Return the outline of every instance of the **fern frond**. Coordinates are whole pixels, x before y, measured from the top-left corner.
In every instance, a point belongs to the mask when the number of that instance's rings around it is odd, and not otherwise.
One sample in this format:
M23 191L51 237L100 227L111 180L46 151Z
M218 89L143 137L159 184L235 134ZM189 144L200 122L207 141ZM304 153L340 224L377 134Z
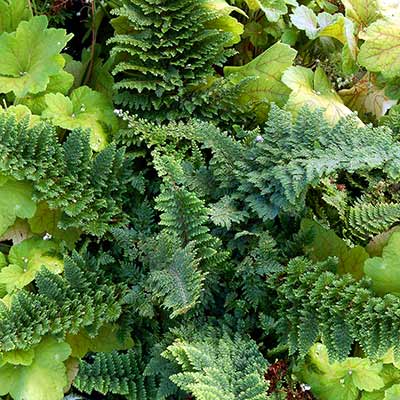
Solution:
M194 107L199 108L205 103L198 97L196 106L192 98L197 96L193 88L206 84L208 78L214 75L213 65L222 65L234 52L224 48L231 35L205 26L216 17L215 13L206 8L200 0L183 0L179 2L170 0L124 0L122 6L112 12L119 17L114 20L116 34L107 42L112 45L111 54L116 60L113 71L116 81L115 88L117 92L114 100L125 107L138 113L148 119L160 121L180 119L191 115Z
M268 384L263 377L268 363L259 351L255 342L249 338L237 335L232 339L226 334L219 338L205 337L201 340L186 341L176 340L162 355L180 365L182 372L173 375L169 378L180 388L192 394L198 400L265 400L267 396Z
M391 228L395 224L400 222L400 204L375 204L358 202L348 210L347 223L347 227L351 235L362 240L366 240L374 236L384 232Z
M81 361L79 367L79 372L73 383L74 387L81 391L90 395L94 392L98 392L105 395L115 394L124 395L125 398L131 400L153 400L156 387L154 380L150 377L143 376L144 365L139 352L130 350L125 353L114 351L110 353L97 353L93 356L91 361Z
M71 132L64 143L60 144L54 128L42 123L29 127L27 118L17 122L13 114L5 112L0 115L0 173L6 176L10 176L18 180L26 180L32 182L34 190L34 199L38 201L45 201L53 209L60 209L62 213L60 223L60 227L64 228L73 227L81 229L85 232L96 234L101 236L108 228L110 221L116 218L122 218L122 194L124 189L121 184L121 176L124 153L122 148L118 149L112 144L94 157L90 148L88 133L78 130Z
M337 267L335 259L315 264L303 258L297 258L289 262L285 279L278 288L278 296L281 334L287 340L291 354L298 352L301 356L305 355L310 347L318 338L322 339L327 348L330 359L337 360L343 360L348 356L353 343L357 342L362 348L366 355L372 359L376 359L383 356L391 347L398 349L399 343L399 335L400 321L398 317L400 310L400 298L390 294L380 297L375 294L370 286L370 282L366 278L356 281L350 274L339 276L334 273Z
M0 302L0 351L9 351L18 349L25 350L38 343L45 336L49 334L64 337L67 333L76 334L84 327L91 336L96 335L103 324L116 321L120 314L123 301L121 297L123 286L113 284L99 275L98 271L89 271L86 267L86 261L75 253L71 257L67 257L64 263L65 273L63 278L44 269L37 275L35 280L38 292L19 291L13 296L10 307Z

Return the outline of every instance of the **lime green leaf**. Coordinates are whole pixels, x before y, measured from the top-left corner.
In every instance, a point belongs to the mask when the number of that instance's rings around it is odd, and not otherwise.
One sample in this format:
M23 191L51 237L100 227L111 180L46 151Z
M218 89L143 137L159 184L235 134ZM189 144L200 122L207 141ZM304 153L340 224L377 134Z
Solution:
M239 13L246 17L248 16L246 14L241 8L228 4L226 0L206 0L203 4L204 4L204 6L210 9L217 11L219 14L224 15L228 15L230 14L234 11Z
M325 260L329 257L337 257L339 262L338 265L338 273L340 274L351 273L356 279L360 279L363 275L363 268L365 261L370 257L363 247L357 246L352 248L348 247L344 241L336 235L335 231L326 229L321 225L316 222L309 219L304 219L301 223L301 231L313 234L313 241L305 249L306 254L314 261L321 261Z
M42 114L42 117L49 119L52 123L65 129L69 129L82 128L91 129L90 143L93 150L98 151L102 150L107 144L107 132L116 129L118 121L114 113L112 104L108 97L85 86L81 86L73 91L69 98L59 93L54 94L50 93L45 96L45 100L47 107Z
M380 390L381 391L367 392L363 392L361 398L361 400L384 400L384 391Z
M47 204L47 203L43 202L38 204L36 213L33 217L28 220L30 228L33 233L43 235L47 237L53 237L56 239L65 241L69 247L73 247L74 243L78 240L80 236L80 232L74 228L70 228L66 230L58 228L58 224L60 220L61 214L61 210L56 210L50 209Z
M384 386L384 382L380 374L383 366L382 363L372 363L369 359L353 358L349 358L342 363L342 367L345 371L344 372L351 375L352 380L355 386L360 390L364 390L370 392L381 388Z
M297 1L289 0L256 0L259 5L260 9L264 12L266 17L268 21L273 22L277 22L281 16L288 13L288 9L287 5L297 6L298 5Z
M28 94L22 99L20 103L26 106L35 114L39 115L43 112L46 107L45 98L45 94L50 93L58 93L66 94L72 86L74 79L73 75L63 70L59 73L51 77L47 86L46 91L35 94Z
M58 246L53 242L36 238L31 238L11 247L8 258L9 262L8 266L1 269L0 274L0 283L5 284L8 292L12 292L16 288L22 288L34 280L37 273L43 266L53 273L61 273L63 270L63 261L53 254L58 251Z
M34 352L34 358L32 363L28 366L20 365L6 364L0 368L0 395L10 394L14 400L59 400L63 398L63 389L67 382L66 369L63 362L69 357L71 350L68 343L58 342L53 338L48 338L43 340L40 344L33 348Z
M375 21L380 18L378 3L376 0L342 0L342 2L345 7L345 15L356 23L360 30L368 26Z
M375 22L367 28L367 30L359 35L364 41L360 49L358 58L358 62L368 70L374 72L382 72L387 78L392 78L400 74L400 65L398 61L400 57L400 25L398 19L390 18L392 19L381 19Z
M306 34L309 39L315 39L318 34L318 29L317 25L318 25L317 17L311 8L302 5L296 8L290 16L291 21L299 30L304 30Z
M333 124L337 123L340 118L350 115L352 111L344 105L340 97L333 89L329 80L326 75L320 67L316 69L315 73L310 69L298 66L288 68L284 73L281 80L292 90L287 103L286 108L294 114L297 114L298 111L305 106L315 109L325 109L324 114L327 120Z
M302 379L311 386L313 393L321 400L355 400L359 398L360 391L366 391L371 392L383 388L385 383L380 374L384 365L380 362L373 363L369 359L352 357L342 362L329 363L326 347L320 343L316 343L312 347L306 360L299 366L299 374Z
M351 88L342 90L339 93L344 102L344 104L354 111L357 111L359 116L363 119L367 113L372 115L377 119L381 118L392 107L398 102L390 99L385 95L385 89L379 88L375 85L375 78L369 74L365 74L364 77Z
M394 232L390 238L387 245L383 250L382 257L377 257L371 258L365 262L364 269L365 274L371 278L373 283L373 287L376 293L380 295L391 293L400 296L400 232Z
M0 179L0 235L4 234L11 225L13 225L17 217L22 218L32 218L36 210L36 205L32 198L32 188L30 184L23 182L15 181L10 179L8 180Z
M235 44L240 42L240 38L243 33L244 29L243 24L239 22L235 17L230 16L231 12L235 11L247 17L246 13L238 7L232 6L228 4L225 0L206 0L204 4L207 8L217 11L219 17L209 22L206 26L209 28L217 29L224 32L228 32L232 34L232 39L225 44L225 46L231 46Z
M15 350L8 352L2 354L3 358L2 361L15 365L31 365L34 358L34 352L33 348L28 350Z
M400 384L395 384L385 391L385 395L384 400L396 400L400 399Z
M0 0L0 32L12 32L16 30L20 22L24 20L28 20L33 16L29 8L27 0Z
M282 74L293 62L296 55L296 51L287 45L280 43L276 43L249 63L240 67L225 67L224 70L226 76L233 82L240 82L243 78L254 77L254 79L248 82L238 100L242 104L249 104L253 105L260 119L265 121L269 102L274 102L278 105L283 106L287 99L289 92L287 88L281 81Z
M14 114L14 117L15 115L17 121L19 121L27 117L29 117L29 126L31 127L37 124L41 121L40 117L37 115L33 115L31 111L27 106L20 104L19 104L15 106L11 106L6 109L0 111L10 114Z
M133 347L133 340L128 336L124 341L120 341L117 335L118 329L118 325L104 325L100 330L98 335L94 338L90 337L86 331L82 331L76 335L67 335L66 341L71 347L72 351L71 355L74 357L81 358L85 356L87 352L110 352L114 350L126 350Z
M355 60L357 56L358 49L356 39L354 33L354 25L350 19L346 18L339 14L340 15L335 16L334 20L328 24L323 27L321 23L321 27L318 33L318 37L325 36L332 37L340 41L344 45L346 45L353 59Z
M29 93L38 93L45 90L49 82L51 76L55 75L61 72L65 62L60 53L72 35L66 35L65 30L61 29L47 28L48 22L46 16L37 16L28 21L24 21L20 23L16 32L10 33L3 33L0 37L0 56L2 60L0 64L0 92L5 93L13 92L18 97L22 97Z

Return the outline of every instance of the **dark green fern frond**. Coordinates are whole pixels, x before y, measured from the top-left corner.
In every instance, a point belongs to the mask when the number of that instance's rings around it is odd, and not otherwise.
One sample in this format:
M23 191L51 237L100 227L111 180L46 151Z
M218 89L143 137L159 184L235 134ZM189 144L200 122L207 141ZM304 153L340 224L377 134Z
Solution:
M97 353L92 356L90 361L81 361L79 367L79 372L73 383L74 387L81 391L90 395L94 392L98 392L104 395L118 394L123 396L129 400L153 400L155 397L156 386L153 378L143 376L144 367L140 352L130 350L125 353L114 351L110 353Z
M291 261L287 268L287 275L278 288L278 295L281 335L288 343L291 354L298 352L301 356L305 355L313 343L320 337L327 347L329 357L334 360L344 360L348 355L354 342L358 343L369 358L376 359L383 356L389 349L393 347L396 360L400 359L400 321L398 317L400 310L400 298L390 294L380 297L375 294L370 286L370 282L366 278L356 281L350 274L339 276L334 273L337 267L336 261L332 259L315 264L303 258L298 258Z
M54 128L42 123L29 128L27 119L17 122L14 115L10 113L1 113L0 118L0 173L6 176L10 176L18 180L27 180L33 184L35 200L47 202L51 209L58 209L62 211L60 223L61 228L74 227L93 234L102 235L108 228L110 221L122 218L122 194L124 190L121 184L121 175L124 153L122 148L117 149L115 145L111 145L94 157L90 148L89 137L87 133L80 130L72 131L63 144L60 144Z
M179 240L164 232L164 233L157 236L155 240L148 241L143 249L147 255L146 259L150 270L146 286L151 292L153 297L160 300L163 307L171 311L171 318L185 313L191 309L199 302L203 286L205 275L199 268L200 257L197 256L194 242L188 243L184 248L180 248Z
M216 332L214 338L206 336L199 340L188 341L182 340L176 340L162 355L167 358L178 363L182 369L181 373L174 374L170 378L177 386L191 394L198 400L265 400L267 396L268 384L263 377L267 367L267 362L259 351L255 342L249 338L237 335L232 338L226 334L219 338Z
M214 75L213 65L222 65L233 52L224 48L230 38L230 34L206 27L207 23L216 18L215 13L206 8L201 0L124 0L121 7L112 11L117 17L112 21L116 34L107 42L113 46L111 52L116 60L113 72L116 81L115 88L117 92L115 101L125 107L132 110L149 119L160 121L177 119L192 115L194 107L200 108L204 103L199 96L197 103L193 101L194 89L207 84L207 79Z
M400 222L400 204L375 204L359 202L357 203L348 210L347 223L347 227L351 235L364 241L370 239L370 238L386 231L396 224Z
M34 293L21 290L13 296L10 307L0 302L0 351L9 351L19 349L28 349L33 345L39 343L42 338L49 334L64 337L67 333L76 334L84 327L91 336L95 336L102 325L117 320L121 312L123 286L114 284L101 276L98 271L88 271L85 260L76 254L65 259L65 276L61 277L51 273L47 270L43 270L37 275L35 280L38 291Z

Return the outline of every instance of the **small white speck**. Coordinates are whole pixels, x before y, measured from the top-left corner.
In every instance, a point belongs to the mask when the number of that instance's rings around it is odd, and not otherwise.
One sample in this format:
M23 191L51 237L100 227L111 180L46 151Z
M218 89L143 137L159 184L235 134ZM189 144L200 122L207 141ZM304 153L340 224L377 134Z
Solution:
M44 236L43 235L43 240L48 240L52 239L52 235L46 232Z

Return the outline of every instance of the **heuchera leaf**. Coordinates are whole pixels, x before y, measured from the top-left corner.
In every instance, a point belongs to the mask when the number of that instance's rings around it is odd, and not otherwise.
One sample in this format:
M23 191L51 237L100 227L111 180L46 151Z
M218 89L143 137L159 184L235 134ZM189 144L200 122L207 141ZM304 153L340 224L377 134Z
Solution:
M14 400L59 400L63 398L63 389L67 383L66 369L63 362L70 356L71 348L67 343L61 342L57 342L56 339L50 337L43 340L40 344L33 348L34 352L34 359L30 365L15 365L8 363L0 368L0 395L10 394Z
M352 111L344 105L339 95L334 90L328 78L320 66L316 69L315 73L310 69L298 66L288 68L284 73L281 80L292 90L287 103L286 108L294 114L297 114L298 111L305 106L315 109L325 109L324 114L327 120L333 124L337 123L339 119L348 115L352 114Z
M2 361L5 362L15 365L31 365L34 358L34 352L33 348L28 350L15 350L8 352L2 354Z
M69 129L82 128L91 129L90 143L93 150L98 151L104 149L107 144L107 126L109 132L117 128L118 120L114 114L114 109L111 102L108 97L85 86L81 86L73 91L69 97L65 96L60 93L55 94L51 93L45 96L45 100L47 107L42 113L42 117L49 119L52 123L65 129Z
M38 93L45 90L49 82L51 76L55 75L61 72L65 62L60 53L72 36L71 34L67 35L64 29L47 28L48 22L46 16L37 16L28 21L22 21L19 25L16 32L10 33L3 33L0 37L0 57L2 61L0 64L0 92L5 93L14 92L15 96L19 98L24 96L29 93Z
M365 74L363 78L352 87L349 89L344 89L338 92L341 98L342 98L346 106L353 110L358 112L358 114L362 119L368 113L378 119L385 115L387 111L397 103L397 101L389 99L385 94L385 89L379 88L375 85L375 78L369 74Z
M32 188L30 184L5 178L0 176L0 235L4 234L11 225L13 225L17 217L22 218L32 218L36 210L36 205L32 198Z
M32 13L29 9L28 2L24 0L0 0L0 32L12 32L16 30L20 22L24 20L28 20L32 17Z
M32 232L36 234L45 235L53 237L61 241L61 240L66 242L68 246L73 247L75 242L79 239L80 233L77 229L73 228L66 229L66 230L58 228L58 224L60 220L61 214L61 210L54 210L49 208L46 202L42 202L37 205L37 210L34 216L28 220L29 225Z
M227 46L231 46L235 44L240 42L240 37L244 30L244 26L234 17L230 16L231 12L235 11L247 17L246 13L238 7L232 6L228 4L225 0L207 0L203 3L204 6L213 10L218 13L219 17L207 23L206 27L220 30L224 32L228 32L232 34L232 39L225 44Z
M360 49L358 60L359 64L363 66L368 70L374 72L382 72L388 79L400 75L400 65L398 61L400 57L400 26L399 19L395 18L389 19L380 19L368 27L366 31L358 34L364 41Z
M238 100L242 104L253 104L261 121L267 119L268 102L274 102L278 105L283 106L288 97L289 91L281 81L282 74L293 62L296 55L296 51L287 45L280 43L276 43L249 63L240 67L225 67L224 70L226 76L234 82L240 82L243 78L254 77L254 79L248 82Z
M306 254L314 261L323 261L330 257L337 257L339 262L337 274L351 273L356 279L360 279L364 274L363 270L364 262L370 257L363 247L359 246L351 248L332 230L325 229L323 226L312 220L308 219L304 219L301 223L301 232L312 232L314 241L305 247Z
M58 245L51 241L44 240L37 238L31 238L11 247L8 258L9 262L8 266L1 269L0 274L0 283L5 284L8 292L12 292L16 288L22 288L34 280L37 273L43 266L53 273L61 273L63 270L63 260L51 254L58 252Z
M306 360L299 369L299 374L303 381L310 385L313 393L319 400L354 400L358 399L361 391L366 391L370 392L380 389L385 385L384 381L380 375L383 365L380 361L375 363L366 358L351 357L342 362L329 363L326 347L320 343L316 343L312 347Z
M124 341L120 341L117 335L118 329L118 325L104 325L100 330L98 335L94 338L89 336L88 332L82 331L76 335L67 335L66 340L71 347L72 351L71 355L77 358L81 358L85 356L88 351L97 352L110 352L114 350L126 350L133 347L133 340L128 336Z
M342 0L342 2L345 7L345 12L346 16L355 22L358 26L359 30L361 30L380 18L378 3L376 0Z
M297 6L298 4L296 0L256 0L259 5L260 9L264 12L266 17L268 21L273 22L277 22L281 16L288 13L288 9L287 5Z
M313 10L308 7L302 5L296 8L290 16L291 21L299 30L304 30L306 34L309 39L315 39L318 34L318 26L317 28L318 22L317 17L313 11Z
M365 263L364 268L365 274L372 279L373 285L373 289L380 295L391 293L400 297L400 232L394 232L390 238L387 245L383 250L382 257L376 257L368 259Z
M394 384L396 385L392 385L389 389L388 388L385 392L384 400L396 400L400 399L400 384Z
M45 94L50 93L58 93L67 94L72 85L74 80L74 76L63 69L61 72L53 76L50 76L50 79L45 91L35 94L28 94L21 100L21 104L25 105L35 114L39 115L43 112L46 107L45 98Z

